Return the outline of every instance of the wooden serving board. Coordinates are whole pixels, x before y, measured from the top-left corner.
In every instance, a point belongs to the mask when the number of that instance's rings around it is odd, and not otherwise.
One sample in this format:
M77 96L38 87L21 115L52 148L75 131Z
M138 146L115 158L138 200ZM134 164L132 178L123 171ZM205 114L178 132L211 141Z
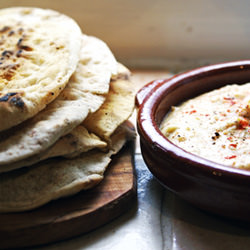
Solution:
M96 187L90 190L81 192L74 196L51 202L40 208L28 212L16 213L0 214L0 248L18 248L39 245L54 242L70 238L93 230L110 221L127 210L136 199L136 181L134 167L134 142L129 142L118 154L114 156L111 163L106 171L104 180Z

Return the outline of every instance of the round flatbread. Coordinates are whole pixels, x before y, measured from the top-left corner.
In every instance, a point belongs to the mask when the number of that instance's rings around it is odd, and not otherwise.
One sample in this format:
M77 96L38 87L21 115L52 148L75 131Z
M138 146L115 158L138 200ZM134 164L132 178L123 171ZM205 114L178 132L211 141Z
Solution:
M55 99L64 88L75 69L79 60L82 37L81 30L74 20L68 17L55 11L36 8L17 7L17 8L0 9L0 79L1 83L0 88L0 117L4 117L0 124L0 131L5 130L16 125L33 116L46 107L46 105Z
M81 51L80 60L78 66L82 70L76 70L66 87L58 97L42 111L32 118L13 128L7 131L0 133L0 172L7 171L9 164L14 163L40 153L47 149L52 145L62 136L68 133L83 121L89 113L97 110L103 103L109 88L110 80L113 73L117 71L117 63L113 55L105 43L94 37L82 36L82 41L83 45ZM97 84L104 95L97 94L95 90ZM94 90L91 93L91 88L86 89L85 86L92 86ZM94 47L92 43L96 45Z
M115 58L107 45L101 40L95 37L83 35L83 40L84 40L82 49L81 54L80 63L79 63L75 73L73 75L71 80L77 84L80 82L85 82L79 88L85 92L89 92L95 94L107 94L109 90L110 82L111 75L117 75L118 67L117 62Z
M67 158L72 158L95 148L106 150L112 147L110 143L110 137L119 126L132 114L134 106L134 96L133 85L130 80L130 71L120 64L119 65L117 75L112 77L111 82L111 87L105 101L98 111L98 119L103 122L92 124L96 131L101 131L106 138L102 139L93 133L91 133L81 124L64 136L60 138L51 146L39 153L10 164L5 164L1 165L0 172L5 172L26 166L30 166L38 162L52 157L63 156ZM112 120L112 126L105 126L106 123L111 124L108 122L104 122ZM109 107L115 107L112 112L109 111ZM88 115L92 118L92 113ZM87 126L91 127L89 122ZM122 104L121 106L120 98L121 98ZM106 145L108 141L109 145Z
M113 144L113 148L107 152L101 152L97 150L94 150L86 154L83 154L73 159L53 159L42 162L35 165L30 168L24 168L9 172L0 175L0 212L16 212L28 210L38 207L52 200L60 198L65 196L72 195L82 190L86 190L95 186L104 178L104 172L111 160L111 156L119 151L130 136L127 129L124 127L120 127L112 137Z
M109 142L110 136L115 132L116 128L129 118L132 113L134 109L135 95L135 91L133 83L129 80L130 76L130 71L126 67L119 63L119 68L118 70L119 74L115 77L113 77L110 85L110 89L109 94L100 109L95 112L91 114L84 120L82 124L86 127L88 131L95 134L104 140L104 141Z

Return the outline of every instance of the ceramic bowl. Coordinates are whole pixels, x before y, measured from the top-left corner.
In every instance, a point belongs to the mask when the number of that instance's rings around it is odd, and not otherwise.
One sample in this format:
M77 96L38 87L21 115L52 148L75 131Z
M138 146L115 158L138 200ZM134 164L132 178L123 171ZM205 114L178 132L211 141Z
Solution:
M250 171L233 168L210 161L188 152L170 142L159 130L159 126L171 107L205 92L230 84L242 84L250 81L250 60L242 61L230 62L207 66L199 68L183 73L177 75L169 79L163 80L157 80L148 84L139 91L136 99L138 111L137 123L137 127L140 138L140 143L142 155L148 168L161 184L181 197L198 207L217 214L235 219L250 221Z

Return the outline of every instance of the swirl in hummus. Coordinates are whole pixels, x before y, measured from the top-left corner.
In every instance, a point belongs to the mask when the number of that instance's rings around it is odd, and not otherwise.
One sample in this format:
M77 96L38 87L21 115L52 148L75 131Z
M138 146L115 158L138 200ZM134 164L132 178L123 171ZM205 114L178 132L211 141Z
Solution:
M242 85L229 85L219 89L209 92L187 101L177 107L172 107L172 111L166 117L163 121L160 128L163 134L176 145L189 152L195 154L212 161L237 168L246 169L250 170L250 83Z

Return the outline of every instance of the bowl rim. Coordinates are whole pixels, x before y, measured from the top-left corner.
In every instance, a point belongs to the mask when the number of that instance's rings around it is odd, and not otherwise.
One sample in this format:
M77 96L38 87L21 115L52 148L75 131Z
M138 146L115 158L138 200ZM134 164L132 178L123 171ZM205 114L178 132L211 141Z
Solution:
M173 76L168 79L156 80L149 83L139 90L136 97L136 102L138 110L137 113L137 129L140 136L141 137L156 150L166 153L171 154L182 161L188 161L200 171L216 175L221 174L225 177L230 177L230 176L242 178L250 177L250 171L236 168L214 162L189 152L176 145L166 138L160 130L156 122L155 117L156 109L168 91L170 92L178 86L184 81L188 79L195 79L197 76L202 77L213 74L220 74L225 71L246 69L250 70L250 60L242 60L238 61L226 62L196 68Z

